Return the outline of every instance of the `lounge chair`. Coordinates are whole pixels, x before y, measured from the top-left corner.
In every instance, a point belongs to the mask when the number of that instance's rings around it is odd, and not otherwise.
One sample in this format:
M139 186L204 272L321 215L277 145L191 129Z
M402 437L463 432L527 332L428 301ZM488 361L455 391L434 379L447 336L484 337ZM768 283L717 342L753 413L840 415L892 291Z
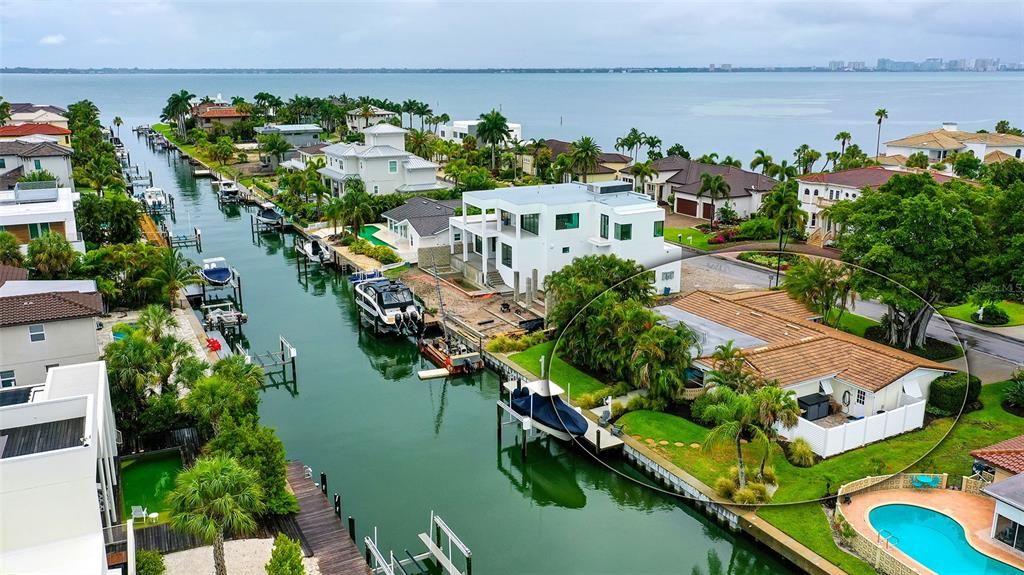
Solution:
M144 522L148 518L148 514L147 509L141 506L131 506L132 514L132 520L141 520Z

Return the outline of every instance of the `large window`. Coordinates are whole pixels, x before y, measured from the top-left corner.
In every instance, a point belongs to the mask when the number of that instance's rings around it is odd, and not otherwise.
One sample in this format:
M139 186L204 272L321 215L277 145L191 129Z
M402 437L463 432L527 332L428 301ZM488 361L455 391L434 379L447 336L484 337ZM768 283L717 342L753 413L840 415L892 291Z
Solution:
M511 246L505 243L501 243L501 264L507 267L512 267L512 250Z
M481 236L474 236L474 252L478 254L483 254L483 244Z
M654 226L653 233L654 237L664 237L664 221L655 221Z
M604 239L609 239L609 217L603 213L600 217L600 237Z
M35 324L29 326L28 330L31 343L32 342L43 342L46 338L45 333L45 329L43 324Z
M30 239L36 239L50 231L50 223L33 223L29 224Z
M632 234L632 224L620 224L616 223L614 227L614 236L616 240L626 241L631 240Z
M555 216L555 230L575 229L579 228L579 213L570 213L568 214L559 214Z
M500 210L500 215L501 223L502 227L514 227L514 215L510 212L504 210Z
M0 388L12 387L16 385L15 372L12 370L7 370L5 371L0 371Z
M388 170L390 174L396 174L398 170L398 164L397 160L390 160L388 163Z
M539 233L539 214L525 214L520 216L520 228L524 231L536 235Z
M0 169L5 169L6 167L5 159L1 158L0 159Z

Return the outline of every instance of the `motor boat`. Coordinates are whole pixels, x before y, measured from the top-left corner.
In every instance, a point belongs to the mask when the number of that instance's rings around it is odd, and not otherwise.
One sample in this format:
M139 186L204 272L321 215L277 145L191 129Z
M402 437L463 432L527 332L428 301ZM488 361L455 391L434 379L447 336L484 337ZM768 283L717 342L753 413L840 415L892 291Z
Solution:
M368 326L372 326L376 334L401 334L412 335L421 333L424 324L422 308L415 301L411 291L402 281L380 278L354 283L355 299L359 309L361 322Z
M208 258L203 260L200 272L202 276L209 285L216 286L224 286L230 283L232 276L232 272L223 257Z
M167 193L162 189L158 187L148 187L143 190L141 196L142 202L148 212L153 212L160 211L169 206L170 202Z
M297 237L295 245L295 250L300 254L310 260L316 262L323 264L331 260L330 252L324 247L319 239L315 238L300 239Z
M254 216L257 221L264 225L271 227L280 227L283 223L283 215L276 209L275 205L269 202L260 203L260 211Z
M561 387L547 380L537 380L519 386L511 391L511 407L516 413L530 418L536 428L558 439L569 441L572 437L583 436L588 428L588 422L582 415L560 398L565 392Z
M449 343L449 338L440 337L420 339L418 343L420 352L438 367L447 370L449 375L459 375L473 373L484 368L484 363L480 354L471 350L463 344L459 343L453 344Z
M374 270L364 271L354 273L348 276L348 281L353 284L371 280L384 278L383 273L378 269Z
M218 194L221 202L227 203L239 201L239 196L240 190L237 183L232 180L221 180L219 183L219 187Z

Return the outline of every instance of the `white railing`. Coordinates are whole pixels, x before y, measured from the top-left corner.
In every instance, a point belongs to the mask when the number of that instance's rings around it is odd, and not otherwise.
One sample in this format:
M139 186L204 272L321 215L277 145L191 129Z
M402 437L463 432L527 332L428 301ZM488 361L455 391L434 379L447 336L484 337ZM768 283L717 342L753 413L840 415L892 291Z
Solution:
M896 409L873 415L838 426L826 428L800 417L796 426L789 429L778 427L780 433L791 440L801 436L806 440L816 454L822 457L829 457L872 443L919 428L923 426L925 410L925 400L903 395L904 405Z

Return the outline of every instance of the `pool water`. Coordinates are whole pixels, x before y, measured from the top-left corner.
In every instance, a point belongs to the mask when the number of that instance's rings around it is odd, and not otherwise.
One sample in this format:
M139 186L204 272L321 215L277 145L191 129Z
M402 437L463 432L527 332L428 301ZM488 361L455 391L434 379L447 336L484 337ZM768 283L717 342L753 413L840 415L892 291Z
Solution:
M368 241L374 245L392 247L391 245L373 236L380 230L380 227L375 225L364 225L361 229L359 235L362 238Z
M947 515L919 506L900 504L878 506L869 512L869 521L875 530L887 536L892 533L891 543L897 548L938 575L1024 575L1024 571L980 553L966 540L964 530L961 525Z

